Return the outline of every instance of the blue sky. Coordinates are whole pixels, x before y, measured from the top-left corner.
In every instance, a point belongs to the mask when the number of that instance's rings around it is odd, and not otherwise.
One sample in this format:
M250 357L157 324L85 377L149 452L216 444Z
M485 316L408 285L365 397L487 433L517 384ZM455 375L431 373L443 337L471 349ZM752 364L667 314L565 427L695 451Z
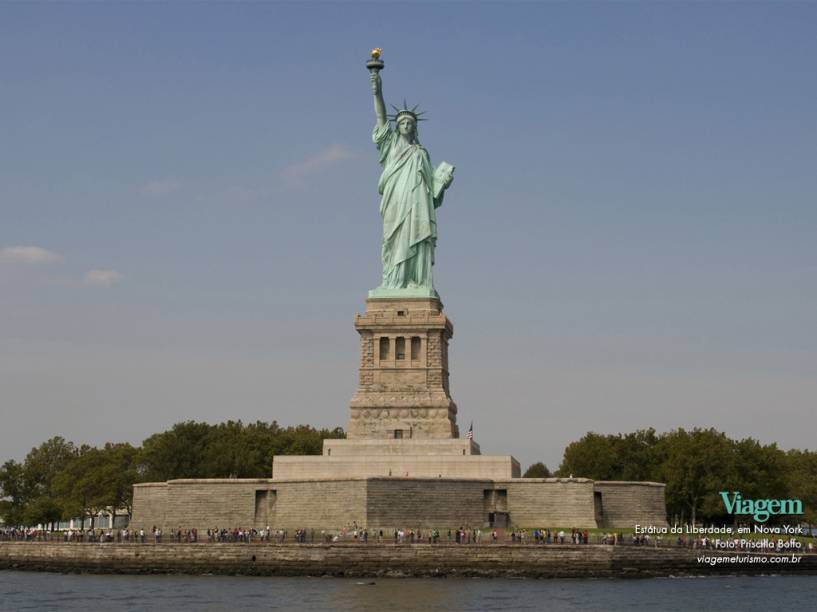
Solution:
M344 425L355 382L358 344L351 320L379 279L378 165L370 137L374 118L365 60L372 45L384 48L386 101L419 103L429 117L419 136L434 160L456 164L456 179L440 212L435 282L456 329L451 348L452 393L459 406L461 428L472 422L483 451L558 465L564 445L586 433L703 426L792 447L815 448L817 389L817 84L817 6L813 3L175 3L0 4L0 250L0 445L4 457L21 457L32 446L57 433L80 442L137 441L180 420L275 419L284 424Z

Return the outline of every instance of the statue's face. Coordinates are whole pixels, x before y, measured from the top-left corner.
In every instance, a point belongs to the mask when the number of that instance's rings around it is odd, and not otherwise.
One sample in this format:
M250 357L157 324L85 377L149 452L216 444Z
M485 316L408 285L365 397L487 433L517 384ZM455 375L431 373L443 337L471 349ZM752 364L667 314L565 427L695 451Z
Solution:
M399 134L406 136L411 136L415 134L415 130L416 126L414 121L411 117L405 116L400 118L397 126Z

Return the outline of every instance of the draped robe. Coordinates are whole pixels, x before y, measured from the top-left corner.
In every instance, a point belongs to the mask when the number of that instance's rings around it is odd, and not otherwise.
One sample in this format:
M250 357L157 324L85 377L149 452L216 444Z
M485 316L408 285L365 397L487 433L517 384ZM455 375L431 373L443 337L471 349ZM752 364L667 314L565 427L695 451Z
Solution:
M373 140L379 151L379 162L383 168L377 189L381 195L380 213L383 220L382 258L383 266L382 288L390 289L413 288L424 288L433 289L432 269L437 234L435 209L442 203L442 192L436 200L433 196L434 174L427 151L420 144L408 144L387 121L383 126L373 128Z

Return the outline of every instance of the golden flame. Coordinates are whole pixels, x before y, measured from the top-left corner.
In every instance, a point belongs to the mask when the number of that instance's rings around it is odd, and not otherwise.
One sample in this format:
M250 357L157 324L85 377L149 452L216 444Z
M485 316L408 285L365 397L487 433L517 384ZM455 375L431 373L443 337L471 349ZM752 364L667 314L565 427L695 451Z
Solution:
M373 48L371 52L371 57L376 60L380 58L382 52L382 48Z

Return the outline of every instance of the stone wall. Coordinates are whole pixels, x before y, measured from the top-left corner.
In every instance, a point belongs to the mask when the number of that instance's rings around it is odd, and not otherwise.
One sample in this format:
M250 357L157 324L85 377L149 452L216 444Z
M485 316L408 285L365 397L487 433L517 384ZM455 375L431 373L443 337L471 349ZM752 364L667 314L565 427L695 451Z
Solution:
M799 563L790 565L742 564L727 563L714 566L698 564L699 550L631 546L491 545L361 545L189 544L77 544L22 542L0 542L0 570L9 569L68 572L125 573L163 573L313 576L329 575L354 577L419 576L550 577L647 577L661 576L768 573L771 566L777 574L817 574L817 555L803 555ZM717 556L734 554L707 551L708 555Z
M484 491L494 488L491 480L445 480L433 479L369 479L368 484L368 524L376 529L413 528L435 528L482 527L486 517L483 507Z
M323 528L338 529L356 522L361 526L366 520L366 480L354 480L273 482L268 479L183 479L158 484L154 483L135 485L134 494L132 528L149 530L156 525L166 532L175 527L186 529L196 528L203 533L209 528L262 528L268 526L291 529L304 528Z
M506 488L511 525L531 528L542 527L572 527L593 528L597 526L594 510L594 489L593 481L586 479L565 479L550 478L546 479L517 479L505 481L497 481L494 486L498 489Z
M222 479L202 480L193 479L168 481L167 507L165 516L168 527L173 527L173 519L177 518L175 527L184 527L185 523L180 520L185 518L189 527L196 526L199 530L215 527L223 528L240 526L245 527L254 526L256 489L268 489L268 479Z
M256 492L270 489L269 479L180 479L157 485L153 483L134 485L134 491L132 527L136 529L150 529L155 525L166 531L173 527L196 528L201 531L210 528L224 528L261 526L260 521L267 518L263 504L259 509L262 515L256 522Z
M133 528L149 530L154 525L165 526L165 511L167 507L168 483L142 483L133 486L132 517L130 524Z
M347 479L349 480L273 482L272 487L276 492L275 512L269 524L276 528L284 528L292 530L300 528L329 529L337 529L355 524L362 526L367 524L367 481L362 479Z
M595 482L585 479L482 479L408 478L395 476L382 478L310 479L275 480L265 479L176 480L165 483L142 484L134 486L133 528L148 530L155 525L166 531L173 527L196 528L203 532L210 528L252 527L338 529L355 524L371 529L485 527L491 513L508 513L511 526L528 528L545 527L583 528L604 527L632 527L637 523L648 525L665 525L664 485L655 483Z
M595 491L601 493L602 515L602 523L599 527L624 528L633 528L634 524L667 526L666 513L665 484L648 482L598 481L594 483Z

